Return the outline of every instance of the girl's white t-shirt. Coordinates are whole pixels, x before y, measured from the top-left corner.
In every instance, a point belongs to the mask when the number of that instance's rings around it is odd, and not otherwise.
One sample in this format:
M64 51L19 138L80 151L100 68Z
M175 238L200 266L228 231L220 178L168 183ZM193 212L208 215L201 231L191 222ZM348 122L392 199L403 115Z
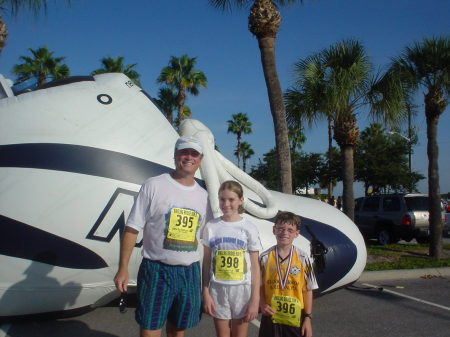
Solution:
M225 222L220 217L214 219L207 223L204 229L202 239L202 243L211 249L211 259L210 282L232 285L235 284L251 284L251 264L249 251L261 251L262 247L259 236L259 232L254 224L245 218L235 222Z

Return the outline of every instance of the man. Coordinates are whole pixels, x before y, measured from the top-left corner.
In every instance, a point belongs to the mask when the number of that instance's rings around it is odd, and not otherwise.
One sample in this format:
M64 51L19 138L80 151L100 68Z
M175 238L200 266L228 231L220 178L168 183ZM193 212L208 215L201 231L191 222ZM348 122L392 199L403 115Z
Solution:
M143 229L143 259L139 269L137 290L138 304L136 311L136 320L141 328L140 337L160 337L162 327L167 319L166 330L168 337L183 337L185 329L195 327L200 319L201 310L200 255L198 241L201 226L212 217L207 192L195 181L194 176L201 163L203 155L202 147L195 137L180 137L175 144L175 170L171 173L149 178L142 186L127 221L121 244L119 269L115 277L116 288L122 293L126 292L128 281L128 263L139 232Z

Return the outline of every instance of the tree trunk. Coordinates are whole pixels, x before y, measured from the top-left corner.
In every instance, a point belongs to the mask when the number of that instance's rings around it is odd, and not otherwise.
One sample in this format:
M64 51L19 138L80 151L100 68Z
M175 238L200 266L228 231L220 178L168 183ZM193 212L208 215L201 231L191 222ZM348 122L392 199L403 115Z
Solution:
M39 86L45 84L46 82L46 75L41 73L40 75L39 73L38 80L38 84Z
M240 143L241 137L239 133L238 132L237 139L237 165L239 169L240 167L240 163L241 147Z
M288 132L283 96L276 69L275 58L275 37L263 37L258 39L261 56L261 60L265 79L274 126L278 163L281 192L285 193L292 194L292 183L291 160L288 136Z
M354 222L354 194L353 190L354 174L354 145L344 145L341 149L343 157L343 212Z
M164 112L166 113L166 117L170 124L173 126L173 112L170 110L171 111L167 110Z
M331 195L332 197L333 187L331 170L332 160L332 121L331 117L328 117L328 177L327 196L330 201Z
M185 98L185 91L184 87L180 87L179 90L177 99L178 103L178 120L180 124L183 119L184 119L184 114L183 114Z
M437 104L427 103L429 94L428 94L425 100L425 106L427 129L427 144L428 166L428 184L429 206L429 215L430 237L429 255L439 260L442 256L442 225L440 199L439 174L438 161L438 153L437 132L438 128L439 112Z
M3 18L0 14L0 54L6 44L8 34L7 29L7 27L4 21L3 22Z

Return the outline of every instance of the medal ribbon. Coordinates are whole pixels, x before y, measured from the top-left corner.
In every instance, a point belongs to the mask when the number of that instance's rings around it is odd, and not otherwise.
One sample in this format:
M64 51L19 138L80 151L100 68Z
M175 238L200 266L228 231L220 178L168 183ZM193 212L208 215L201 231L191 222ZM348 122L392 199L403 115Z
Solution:
M277 271L281 289L284 289L286 285L288 277L290 272L292 259L293 252L293 248L295 247L292 246L289 254L288 263L284 277L284 279L282 276L280 262L279 263L278 247L275 248L276 258Z

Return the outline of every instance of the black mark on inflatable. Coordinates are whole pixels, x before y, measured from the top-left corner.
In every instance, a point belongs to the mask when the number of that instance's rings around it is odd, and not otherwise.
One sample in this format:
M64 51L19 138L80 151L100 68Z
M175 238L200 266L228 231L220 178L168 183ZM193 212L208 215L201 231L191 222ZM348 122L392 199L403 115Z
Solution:
M356 262L357 256L357 246L346 235L336 228L321 222L305 217L301 217L302 223L302 227L307 226L314 232L314 236L326 247L327 253L323 255L325 266L326 266L322 272L320 272L320 268L315 268L315 272L319 287L319 292L325 291L329 288L334 285L346 275L353 267ZM312 235L306 230L301 229L301 234L311 242L313 239Z
M302 216L297 213L301 219L301 235L309 240L314 250L323 249L323 254L318 254L314 263L314 269L319 288L315 294L320 294L335 284L345 276L353 267L356 262L357 256L357 247L344 233L334 227L324 223ZM265 207L265 205L254 200L250 200L261 207ZM274 222L275 218L266 220Z
M105 242L110 242L119 230L120 236L121 238L125 225L125 210L129 212L131 209L133 204L137 197L138 192L128 190L121 188L117 188L86 237L87 239ZM120 214L115 222L106 221L107 215L118 211ZM125 205L118 200L123 197L131 199ZM142 247L142 241L135 245L135 247ZM102 232L106 233L102 235L97 232ZM101 228L106 226L106 230Z
M97 97L98 102L105 105L108 105L112 103L112 97L106 94L99 94Z
M117 152L90 147L65 144L56 144L38 143L36 144L26 144L4 145L0 145L0 167L15 167L44 169L77 173L108 178L140 185L149 177L165 173L172 172L171 168L139 158Z
M0 215L0 254L13 257L45 263L56 266L61 267L77 269L98 269L108 267L107 263L98 255L94 252L79 244L64 238L31 226L13 219Z

